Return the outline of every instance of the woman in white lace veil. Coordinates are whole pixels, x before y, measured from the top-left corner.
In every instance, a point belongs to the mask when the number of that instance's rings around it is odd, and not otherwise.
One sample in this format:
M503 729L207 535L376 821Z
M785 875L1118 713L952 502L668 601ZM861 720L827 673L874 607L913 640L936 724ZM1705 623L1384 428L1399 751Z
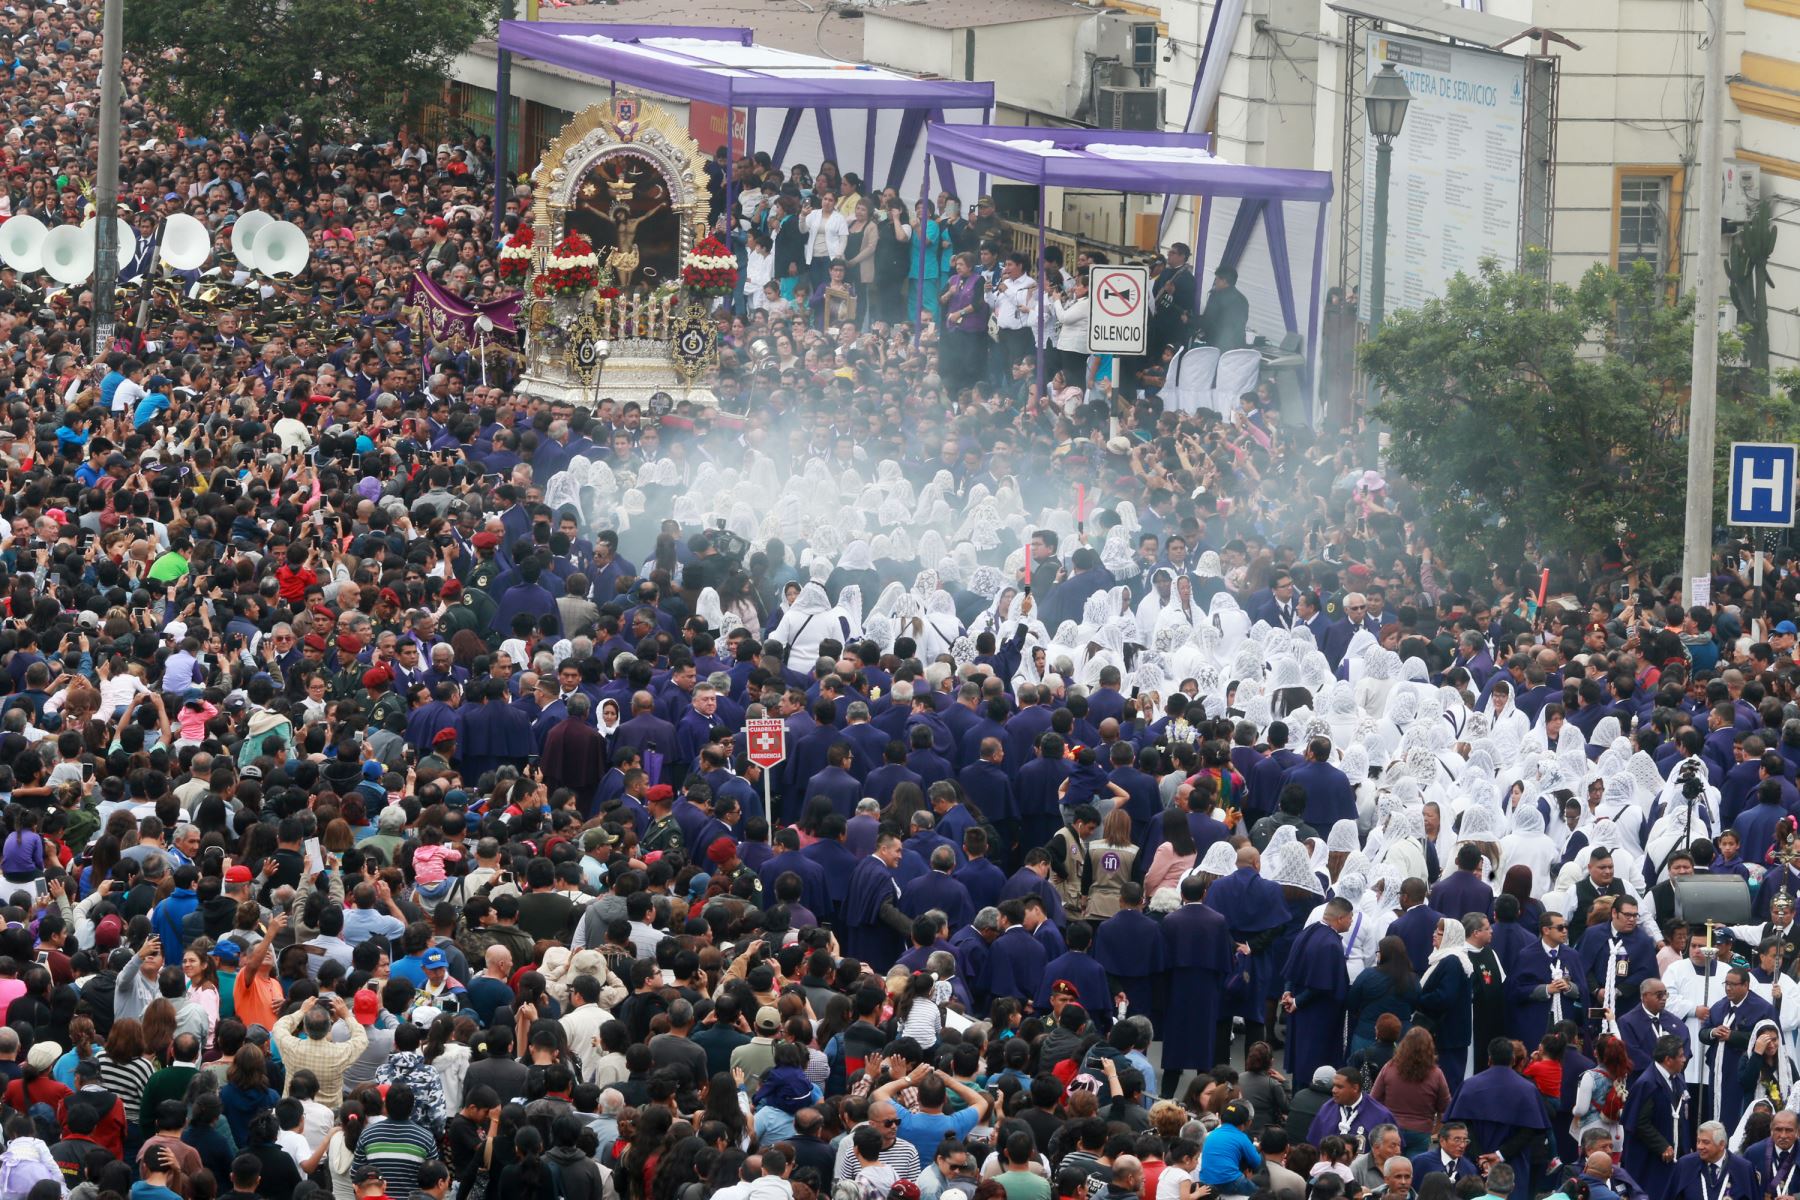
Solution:
M1173 600L1174 572L1168 567L1158 567L1151 573L1151 585L1143 599L1138 603L1135 614L1141 639L1147 643L1159 626L1161 613L1166 606L1159 589L1166 585ZM1187 628L1192 629L1191 621L1186 623Z

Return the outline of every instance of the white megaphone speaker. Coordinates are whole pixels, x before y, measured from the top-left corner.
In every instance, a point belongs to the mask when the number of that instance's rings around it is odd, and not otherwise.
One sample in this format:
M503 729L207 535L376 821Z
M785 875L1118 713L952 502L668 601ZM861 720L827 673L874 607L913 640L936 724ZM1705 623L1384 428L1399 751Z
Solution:
M95 263L95 242L90 233L77 226L63 225L49 231L42 244L42 268L58 283L72 286L85 282L92 274Z
M247 268L253 268L252 256L255 239L261 230L274 222L274 218L260 210L251 210L241 215L232 227L231 244L233 255Z
M256 234L247 265L265 274L273 276L294 276L305 268L310 252L307 236L298 225L285 221L277 221L263 228Z
M137 237L135 231L129 223L122 218L115 218L117 226L117 262L120 270L126 268L136 256L137 248ZM82 225L82 232L91 240L97 235L94 223L96 218L90 217Z
M186 213L175 213L164 219L159 253L162 261L175 270L191 270L199 268L211 254L211 238L204 224ZM0 235L5 231L0 225Z
M13 216L0 225L0 260L23 275L41 270L43 244L50 230L37 218L22 214Z

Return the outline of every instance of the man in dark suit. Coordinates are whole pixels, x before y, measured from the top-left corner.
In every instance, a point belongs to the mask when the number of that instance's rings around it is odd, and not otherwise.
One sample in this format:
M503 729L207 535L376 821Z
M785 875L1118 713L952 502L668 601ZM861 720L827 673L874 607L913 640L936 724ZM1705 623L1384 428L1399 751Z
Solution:
M613 749L631 748L643 753L652 752L661 755L663 772L651 772L652 782L667 782L679 786L681 775L685 774L685 765L675 761L676 735L672 724L654 715L654 698L649 691L637 691L632 698L632 717L621 723L613 739Z
M1191 248L1178 241L1170 246L1165 267L1153 281L1149 345L1151 362L1159 359L1163 347L1173 344L1178 347L1186 345L1194 329L1194 311L1196 303L1194 273L1189 261Z
M1278 570L1274 573L1269 596L1250 613L1252 622L1264 621L1274 628L1290 630L1301 620L1296 589L1291 576L1286 570Z
M1465 1155L1469 1144L1468 1128L1463 1122L1453 1121L1444 1124L1439 1131L1437 1148L1412 1157L1415 1186L1422 1183L1426 1176L1435 1173L1447 1174L1453 1183L1467 1177L1481 1175L1481 1168Z
M1652 1061L1656 1042L1663 1036L1674 1036L1680 1040L1685 1050L1692 1052L1686 1023L1667 1011L1668 988L1660 978L1653 978L1642 984L1639 990L1639 1005L1620 1016L1618 1023L1620 1034L1633 1063Z
M1248 301L1236 287L1237 273L1235 268L1222 266L1215 273L1212 289L1199 321L1199 331L1205 343L1225 351L1244 348L1247 339Z

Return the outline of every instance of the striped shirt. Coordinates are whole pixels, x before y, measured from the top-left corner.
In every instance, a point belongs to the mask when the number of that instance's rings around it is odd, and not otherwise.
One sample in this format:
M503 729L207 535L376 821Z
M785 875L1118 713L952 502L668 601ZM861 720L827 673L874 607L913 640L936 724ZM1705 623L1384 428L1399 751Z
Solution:
M353 1160L351 1177L366 1164L373 1164L380 1173L387 1194L393 1196L411 1196L417 1187L419 1173L424 1163L437 1157L439 1153L437 1139L425 1126L410 1120L384 1119L367 1127L358 1141Z
M917 1180L922 1171L918 1151L911 1143L897 1137L893 1145L879 1152L879 1161L893 1169L900 1179ZM857 1160L849 1132L840 1141L834 1169L835 1177L840 1180L856 1178Z
M102 1084L122 1100L127 1122L139 1123L139 1099L148 1080L157 1069L157 1064L152 1058L142 1056L123 1063L115 1062L103 1050L94 1056L100 1067Z

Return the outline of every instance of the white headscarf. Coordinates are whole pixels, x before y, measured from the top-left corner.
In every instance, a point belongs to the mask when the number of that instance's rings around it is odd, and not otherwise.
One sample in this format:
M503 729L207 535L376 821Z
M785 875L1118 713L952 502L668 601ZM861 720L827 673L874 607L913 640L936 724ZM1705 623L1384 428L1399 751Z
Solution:
M1291 841L1281 846L1275 853L1270 865L1265 871L1265 876L1278 885L1295 887L1316 895L1322 895L1322 889L1311 863L1311 856L1306 845Z
M1446 917L1442 923L1442 935L1438 946L1432 952L1429 958L1429 967L1420 980L1421 988L1426 985L1444 962L1453 959L1457 960L1464 974L1472 974L1472 967L1468 960L1474 949L1467 942L1465 932L1459 920Z

